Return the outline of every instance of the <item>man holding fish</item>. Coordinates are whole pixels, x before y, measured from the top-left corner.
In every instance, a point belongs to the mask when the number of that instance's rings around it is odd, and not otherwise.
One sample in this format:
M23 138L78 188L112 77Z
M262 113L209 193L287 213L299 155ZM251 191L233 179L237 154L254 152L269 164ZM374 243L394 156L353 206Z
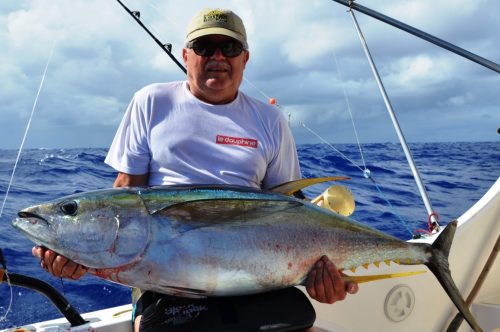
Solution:
M150 85L138 91L134 96L118 130L105 162L119 172L113 187L127 187L184 184L229 184L266 189L300 178L300 170L294 141L285 118L275 107L256 100L239 91L249 53L245 29L240 18L233 11L217 9L207 9L198 13L190 22L182 54L187 70L187 81ZM353 282L344 283L338 270L327 257L319 259L307 279L307 291L312 298L324 303L333 303L357 292L358 286ZM87 268L43 247L33 247L33 255L41 259L41 266L57 277L79 279L87 272ZM145 292L139 302L134 328L138 331L142 313L157 300L166 297L173 309L176 297ZM280 297L276 296L275 306L280 306ZM147 330L143 323L141 330Z

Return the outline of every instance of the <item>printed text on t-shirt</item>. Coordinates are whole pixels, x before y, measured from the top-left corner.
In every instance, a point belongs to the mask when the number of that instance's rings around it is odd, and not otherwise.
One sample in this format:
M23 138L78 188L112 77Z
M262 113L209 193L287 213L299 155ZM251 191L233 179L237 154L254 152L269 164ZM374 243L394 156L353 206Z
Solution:
M258 141L254 139L246 138L241 138L222 135L217 135L216 138L216 143L219 144L235 145L253 148L257 148L258 146Z

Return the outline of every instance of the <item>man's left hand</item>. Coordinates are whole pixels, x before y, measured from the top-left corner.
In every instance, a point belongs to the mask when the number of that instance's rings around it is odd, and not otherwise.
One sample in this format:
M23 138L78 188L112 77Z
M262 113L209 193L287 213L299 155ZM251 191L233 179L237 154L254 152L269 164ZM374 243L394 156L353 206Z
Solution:
M358 284L354 282L344 282L340 273L330 259L326 256L323 256L315 265L313 269L308 276L306 289L310 297L322 303L327 303L331 304L337 301L344 300L347 294L355 294L358 290Z

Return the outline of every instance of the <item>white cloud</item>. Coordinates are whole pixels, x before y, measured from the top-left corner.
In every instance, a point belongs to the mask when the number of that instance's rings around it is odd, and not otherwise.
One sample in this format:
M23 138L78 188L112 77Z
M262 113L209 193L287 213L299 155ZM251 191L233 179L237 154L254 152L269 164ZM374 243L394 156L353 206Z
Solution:
M388 80L390 80L392 84L401 86L412 91L416 91L445 81L451 72L457 69L448 60L441 58L432 58L425 54L407 57L406 57L396 61L395 63L389 66L390 70L390 74L387 75Z
M475 99L472 93L469 92L462 95L458 95L448 98L445 104L446 106L446 104L453 107L460 106L465 106L465 105L473 103Z
M25 0L0 2L0 83L0 132L21 133L32 106L51 47L55 40L54 56L50 65L33 128L43 146L78 146L85 142L106 148L134 91L149 83L182 79L184 75L116 2L95 0ZM146 0L124 0L131 10L141 10L141 19L163 43L173 43L173 53L179 60L187 21L199 9L213 6L231 8L244 19L249 37L251 56L245 76L266 95L276 97L297 122L303 121L329 138L342 141L352 141L352 126L347 111L346 94L365 141L391 140L392 134L386 133L387 115L346 7L331 1L255 1L225 0L210 2L200 0L172 1ZM500 122L498 108L499 75L360 13L356 13L359 22L393 104L401 113L402 122L406 121L414 128L434 125L425 122L430 116L445 124L459 108L462 120L474 126L469 132L482 133L481 128L487 123ZM362 4L500 63L500 24L496 18L500 5L497 0L406 0L402 1L364 0ZM445 136L450 140L467 140L463 132L450 130ZM294 126L299 143L303 140L310 141L311 135ZM17 141L1 139L0 148L17 148ZM250 94L265 99L250 83L241 87ZM415 128L412 140L426 140L427 136ZM71 132L75 138L68 139L57 137L57 133ZM45 128L67 128L44 136ZM497 139L485 132L481 139Z

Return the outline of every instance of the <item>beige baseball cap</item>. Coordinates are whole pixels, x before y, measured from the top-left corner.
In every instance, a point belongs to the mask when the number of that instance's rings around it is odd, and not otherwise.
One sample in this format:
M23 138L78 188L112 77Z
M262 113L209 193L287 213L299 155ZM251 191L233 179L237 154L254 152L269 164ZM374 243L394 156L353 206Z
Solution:
M228 36L241 42L245 50L248 49L247 38L245 28L240 17L230 10L222 9L207 9L202 10L192 18L188 26L187 31L186 42L189 42L197 38L208 35L213 35L215 34Z

